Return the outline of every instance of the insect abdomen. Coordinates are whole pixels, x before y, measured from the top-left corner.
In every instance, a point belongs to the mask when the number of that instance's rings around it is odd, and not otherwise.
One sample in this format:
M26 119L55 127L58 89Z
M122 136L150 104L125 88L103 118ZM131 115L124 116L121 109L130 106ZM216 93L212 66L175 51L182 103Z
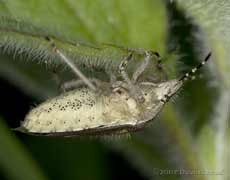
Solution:
M35 108L26 116L25 121L21 124L25 128L30 132L35 132L46 133L53 132L78 131L83 129L87 129L89 125L93 127L97 125L102 119L102 110L100 101L96 100L95 93L90 91L86 88L82 88L65 93L62 95L55 98L49 100Z

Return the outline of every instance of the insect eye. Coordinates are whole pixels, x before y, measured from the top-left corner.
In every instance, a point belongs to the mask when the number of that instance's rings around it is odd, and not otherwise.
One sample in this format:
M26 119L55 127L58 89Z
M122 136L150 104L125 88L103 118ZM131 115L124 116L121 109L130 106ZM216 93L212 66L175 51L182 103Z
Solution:
M114 92L120 95L125 92L124 91L124 90L120 88L116 88L115 90L114 88Z
M119 94L122 94L122 91L120 90L115 91Z

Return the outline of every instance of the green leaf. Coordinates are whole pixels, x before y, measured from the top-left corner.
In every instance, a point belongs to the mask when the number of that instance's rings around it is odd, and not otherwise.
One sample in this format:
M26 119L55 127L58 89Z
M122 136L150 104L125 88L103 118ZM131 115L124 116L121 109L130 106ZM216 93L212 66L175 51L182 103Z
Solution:
M0 17L0 43L4 57L1 62L1 75L5 78L9 79L29 94L33 94L38 99L43 98L52 94L52 87L45 82L52 81L50 75L42 70L43 66L36 65L36 62L52 64L56 63L56 58L49 43L45 40L45 36L50 36L58 47L75 61L80 64L87 62L86 55L90 57L88 65L95 64L104 68L104 62L107 62L110 66L115 64L114 70L121 60L126 50L116 46L98 45L98 43L108 43L117 44L128 47L137 47L158 50L164 54L165 27L165 14L163 4L159 1L152 2L151 0L139 1L93 1L48 1L36 0L28 2L2 1L2 3L13 16L4 15ZM32 144L37 144L37 148L31 148L31 152L39 152L39 156L47 159L47 161L58 169L48 156L46 158L45 152L41 150L41 143L35 142L36 138L31 136L31 142L25 143L29 146L36 146ZM78 157L72 152L66 152L69 156L67 163L73 156ZM74 164L68 166L67 172L74 167ZM96 45L85 45L84 42ZM10 60L11 56L15 58L15 61ZM46 164L43 159L40 163ZM81 174L78 170L75 175ZM59 145L54 143L54 148ZM48 147L49 152L53 147ZM65 153L65 149L59 151ZM43 74L38 76L37 72ZM54 173L51 169L47 171ZM78 167L81 165L77 164L75 166ZM41 141L45 143L46 139ZM87 158L84 160L93 160ZM52 174L50 176L57 177ZM152 167L149 167L150 172ZM151 152L151 149L147 151Z
M163 49L165 34L163 19L164 15L161 10L155 7L155 12L149 10L154 7L154 3L149 0L136 4L131 1L127 1L123 3L119 1L111 1L109 4L99 0L92 3L89 1L50 1L42 1L18 2L11 1L1 2L7 6L9 12L13 13L16 18L0 16L0 41L3 47L3 52L14 54L17 56L26 55L30 59L38 59L43 62L55 64L54 58L56 58L49 43L44 38L48 36L51 37L56 45L78 64L82 64L90 68L95 67L99 69L106 66L113 69L117 69L119 63L123 58L127 51L121 48L114 46L101 45L97 47L86 45L83 43L79 43L83 38L87 43L94 42L109 43L126 45L138 47L144 47L164 51ZM117 15L122 13L127 14L127 20L123 22L125 19ZM136 16L136 6L141 13L141 16ZM97 9L97 16L94 16L93 9ZM156 7L160 6L160 2L155 2ZM144 30L145 36L150 38L142 38ZM46 12L49 12L49 17L47 18ZM101 21L94 20L95 17ZM129 29L129 33L128 34L126 29ZM125 6L130 7L124 9ZM126 40L122 38L126 36Z
M215 103L215 107L212 119L211 119L216 128L213 128L210 123L203 127L202 132L201 131L198 138L198 144L200 148L201 153L204 158L203 163L209 168L225 174L219 178L222 179L227 179L230 175L226 169L228 165L230 154L225 152L229 145L229 141L230 139L228 135L229 130L230 110L230 95L229 97L230 85L229 74L230 68L229 59L230 55L229 51L230 45L229 37L230 33L229 28L229 14L230 2L226 0L214 1L207 1L209 0L200 1L194 0L196 1L188 0L189 1L177 0L178 4L191 16L194 17L194 21L205 31L209 42L215 55L213 59L215 66L211 69L214 73L217 78L216 84L220 90L218 98ZM209 153L206 152L208 147Z
M222 0L213 2L209 2L208 0L201 1L197 0L193 1L193 0L186 1L186 2L182 0L178 0L179 5L185 9L188 14L194 17L194 21L198 23L208 35L208 39L212 44L213 49L216 54L219 58L214 59L218 69L221 76L221 80L225 83L224 85L229 87L230 83L230 82L229 78L225 78L226 74L230 71L230 66L228 62L229 52L229 38L226 38L230 36L229 27L229 12L230 2L226 0Z
M22 135L21 134L20 138L24 143L28 149L28 150L32 152L33 156L37 161L47 175L51 179L84 179L99 180L108 179L109 171L106 158L107 154L103 146L96 141L91 139L67 138L54 138L38 137Z
M164 170L202 170L208 167L212 170L219 170L212 167L219 161L214 160L215 149L221 145L216 141L221 139L226 132L224 120L218 131L213 131L212 125L213 119L212 113L214 108L218 113L224 114L221 118L225 120L229 117L228 112L229 97L223 92L228 92L228 81L227 74L229 67L225 58L221 59L227 54L224 43L220 40L210 37L216 37L212 33L217 25L224 26L213 18L214 24L205 25L205 21L212 11L201 8L195 9L200 5L204 6L203 1L197 5L188 1L177 1L186 11L179 16L183 18L182 30L176 30L170 27L178 23L178 17L171 17L172 4L166 9L163 2L159 0L125 0L112 0L108 1L100 0L54 0L47 1L43 0L17 1L11 0L0 0L0 51L2 55L0 63L0 76L15 84L24 91L40 100L57 94L57 89L52 80L52 65L60 64L58 57L54 53L50 44L45 38L47 36L51 37L55 44L69 57L78 64L83 72L90 76L106 79L105 72L97 72L98 69L103 71L106 67L116 70L123 57L127 54L127 49L119 46L151 49L159 51L163 56L167 54L167 48L171 46L174 54L178 52L180 59L170 58L165 66L178 63L177 69L189 69L204 57L196 52L205 48L199 45L207 43L205 39L200 38L200 31L194 31L194 22L187 19L187 12L196 18L198 27L202 27L204 31L202 35L207 35L208 42L212 42L213 62L208 68L212 76L220 76L220 88L210 88L209 82L214 79L209 77L209 73L200 72L205 75L203 79L186 86L183 91L189 95L173 105L169 104L163 112L160 119L141 132L132 134L131 141L114 141L110 144L104 143L120 152L145 176L152 179L169 179L188 178L180 174L159 176L153 169ZM45 138L28 137L21 139L40 161L51 177L56 178L60 177L67 178L73 177L84 178L84 172L79 171L80 164L75 163L80 158L79 154L82 154L80 162L86 165L94 158L96 158L90 169L96 174L95 179L103 178L103 166L100 162L103 155L95 144L85 145L74 140L49 140ZM71 78L61 64L61 75L63 81ZM190 179L205 179L204 176L192 175ZM221 98L215 99L216 92L221 91ZM96 152L85 153L85 148L89 148ZM150 66L148 73L156 72ZM66 163L60 169L58 165L62 162ZM223 152L226 148L225 145L221 146ZM167 23L166 11L170 22ZM215 122L219 118L215 113ZM58 153L51 150L58 148ZM165 45L166 39L171 41ZM222 153L216 153L220 156L224 157ZM111 46L103 43L116 44ZM46 166L54 167L55 171ZM135 63L129 70L133 70ZM184 53L189 55L183 58ZM200 18L203 13L205 18ZM205 96L205 101L200 98ZM141 59L137 53L137 59ZM178 114L178 110L184 114ZM221 141L227 142L226 138ZM215 136L215 143L212 141ZM182 66L179 62L183 62ZM175 65L173 69L175 73ZM67 173L59 173L63 171Z
M26 179L43 180L47 179L41 171L39 167L31 157L29 152L25 149L18 139L10 132L9 127L6 126L2 119L0 119L0 142L1 146L0 151L0 169L3 173L6 178L9 179L22 180Z
M219 87L215 86L210 86L211 82L216 81L215 77L215 73L211 71L207 71L207 67L205 67L199 71L196 80L185 85L186 92L181 92L180 94L182 97L178 99L178 104L177 108L180 112L186 124L190 127L191 131L195 134L199 134L200 129L211 120L211 117L215 108L215 104L219 90ZM208 52L201 52L205 50L204 46L205 42L198 35L202 33L198 25L194 24L191 17L187 17L183 11L175 6L175 4L169 4L168 9L169 17L170 37L168 41L170 51L176 51L182 56L178 58L178 63L177 67L181 74L183 74L193 67L205 58ZM208 62L207 66L211 63L212 59ZM199 73L203 77L199 78ZM203 101L199 101L202 96Z

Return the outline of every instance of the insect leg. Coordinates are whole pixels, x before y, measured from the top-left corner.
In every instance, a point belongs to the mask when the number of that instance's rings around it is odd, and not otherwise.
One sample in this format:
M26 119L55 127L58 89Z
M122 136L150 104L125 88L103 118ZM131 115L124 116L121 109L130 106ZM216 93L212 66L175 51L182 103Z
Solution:
M112 70L105 69L106 74L109 76L110 81L110 85L113 86L113 84L115 84L117 80L117 78L114 73L115 72L110 71Z
M131 95L138 101L141 102L145 101L144 100L144 98L142 93L138 86L135 86L128 76L128 75L125 70L128 64L129 60L131 60L132 56L132 53L128 53L130 54L120 63L119 68L119 72L121 75L124 81L126 82Z
M132 53L128 53L130 54L120 63L119 68L119 72L121 75L123 79L128 85L130 88L131 90L134 86L132 82L128 76L128 75L125 70L128 64L128 63L131 59L133 55Z
M61 65L55 65L54 69L53 67L51 71L54 82L55 81L59 88L61 88L61 83L62 85L61 80L58 73L60 66Z
M159 53L151 51L144 51L144 55L145 55L144 59L133 74L132 78L132 82L135 83L137 82L138 78L142 75L149 63L153 56L155 56L157 59L157 68L160 67L162 68L161 63L160 57Z
M78 68L71 60L72 59L70 59L59 50L54 43L51 38L47 37L46 36L46 40L50 42L53 49L55 53L59 56L61 60L67 64L75 74L78 77L92 90L95 91L97 91L97 89L89 80Z
M167 75L164 70L162 65L162 61L159 53L155 51L149 50L147 51L144 49L128 48L129 51L140 53L145 55L143 56L145 56L143 61L140 65L136 70L133 75L132 80L134 84L138 81L139 77L142 75L149 63L149 62L153 56L156 57L157 60L156 65L157 70L159 70L161 74L160 77L161 81L163 78L164 80L167 79ZM156 79L152 78L151 77L152 81L156 81Z
M73 80L66 82L65 83L61 85L61 88L64 92L67 91L78 88L79 87L84 86L85 84L85 82L83 80L79 79L80 80ZM91 79L88 79L91 83L96 85L96 87L99 87L101 83L101 82L100 80L93 78L89 78Z

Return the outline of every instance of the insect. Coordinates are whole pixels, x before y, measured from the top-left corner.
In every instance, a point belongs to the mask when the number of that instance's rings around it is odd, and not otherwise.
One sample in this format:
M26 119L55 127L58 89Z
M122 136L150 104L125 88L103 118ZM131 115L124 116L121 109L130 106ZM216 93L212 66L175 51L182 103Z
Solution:
M117 80L112 73L110 82L105 82L98 79L88 78L78 69L76 65L61 52L55 45L50 38L46 39L51 42L53 49L60 57L73 71L80 79L64 84L65 88L75 88L58 96L48 100L39 105L28 113L25 118L20 127L15 130L35 135L54 136L69 136L88 135L109 134L124 133L138 130L143 128L155 118L160 112L173 95L183 86L185 82L193 76L197 70L201 68L206 63L212 54L210 53L206 56L204 60L189 72L179 78L156 83L149 80L139 80L139 78L145 70L153 56L159 57L158 53L150 51L144 51L145 57L141 64L134 72L131 78L127 74L126 69L132 57L132 52L127 55L119 65L118 71L121 77L121 80Z

